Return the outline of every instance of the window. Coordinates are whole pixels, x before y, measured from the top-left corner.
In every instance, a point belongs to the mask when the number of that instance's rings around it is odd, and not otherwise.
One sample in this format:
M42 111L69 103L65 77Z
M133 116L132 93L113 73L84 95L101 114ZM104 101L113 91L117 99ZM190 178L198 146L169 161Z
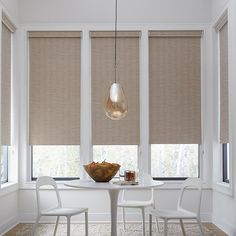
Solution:
M29 33L29 69L30 74L29 83L29 143L31 147L31 162L32 166L31 171L31 176L33 180L40 175L49 175L59 179L78 178L79 174L80 152L80 78L81 52L81 32L75 31L33 31Z
M32 179L34 179L41 175L45 175L54 177L55 179L74 178L78 178L80 173L79 174L80 156L80 147L74 145L66 146L62 145L58 146L42 145L34 145L31 150L32 164Z
M8 147L6 146L2 146L1 149L1 183L5 183L8 182Z
M218 32L219 42L219 92L220 90L219 96L220 98L219 103L220 129L219 128L220 134L220 138L219 142L222 148L222 175L222 181L228 183L229 183L229 126L229 99L228 76L228 28L227 11L220 19L216 25L216 31Z
M114 79L114 32L108 31L93 31L91 34L91 45L92 55L91 59L92 77L92 130L93 160L96 161L101 161L105 160L111 162L115 162L121 164L120 174L126 169L130 169L132 170L137 168L139 137L139 73L139 42L140 32L136 31L119 31L117 35L117 76L118 83L121 83L127 97L129 109L126 117L119 121L114 121L107 118L104 111L104 101L110 86Z
M11 145L11 94L12 72L12 35L16 29L4 12L2 12L2 41L1 60L2 64L1 77L1 164L1 180L3 183L8 181L8 163L9 153L8 149L10 149Z
M138 148L138 146L136 145L94 145L93 148L93 160L96 162L101 162L105 160L106 161L113 163L119 163L121 166L120 170L120 174L123 175L125 170L133 170L137 169Z
M229 183L229 144L222 144L222 151L223 167L223 182Z
M195 177L199 176L198 162L199 164L199 145L195 144L151 144L151 153L152 161L151 159L152 167L152 171L151 169L152 176L155 176L159 178L174 178Z
M149 61L150 65L149 70L150 79L149 88L150 103L149 114L151 153L152 176L156 178L182 179L188 177L199 177L199 147L201 143L201 39L202 31L149 31Z

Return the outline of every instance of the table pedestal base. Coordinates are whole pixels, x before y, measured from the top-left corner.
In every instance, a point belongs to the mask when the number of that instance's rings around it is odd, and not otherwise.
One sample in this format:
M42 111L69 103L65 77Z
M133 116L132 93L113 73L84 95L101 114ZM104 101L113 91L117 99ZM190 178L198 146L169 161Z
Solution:
M112 189L108 190L109 192L110 200L111 216L111 236L117 236L117 205L119 193L119 189Z

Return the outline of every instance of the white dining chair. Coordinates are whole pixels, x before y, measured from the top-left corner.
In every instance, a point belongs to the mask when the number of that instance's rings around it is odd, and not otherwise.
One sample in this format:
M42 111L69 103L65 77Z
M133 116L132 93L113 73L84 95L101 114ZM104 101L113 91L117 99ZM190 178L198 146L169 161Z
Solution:
M159 210L155 209L152 208L148 209L149 217L149 235L151 236L152 234L152 216L154 216L160 218L164 220L164 236L167 236L168 230L168 220L173 220L179 219L180 221L180 225L184 236L186 236L185 230L184 227L183 220L188 219L196 219L200 229L200 233L199 235L203 236L204 234L200 218L201 199L202 191L202 183L201 179L197 178L189 178L184 181L184 182L182 186L177 205L177 209L175 210L157 209ZM188 188L192 188L197 191L196 192L195 196L191 196L191 204L193 204L194 211L187 210L184 206L184 199L186 199L185 194L187 189L190 189Z
M33 229L33 235L35 235L36 229L38 224L41 217L42 216L56 216L57 218L53 236L57 235L56 234L59 220L60 216L65 216L67 219L67 236L71 235L70 234L70 220L72 216L77 215L83 213L85 214L85 235L88 236L88 208L68 208L62 207L61 199L59 193L57 186L57 185L54 179L48 176L42 176L38 178L36 182L36 187L37 207L37 217L36 222ZM46 186L47 185L52 186L55 191L57 200L57 205L54 207L49 209L45 209L45 210L41 209L40 194L40 189L42 186Z
M151 208L155 209L154 189L155 188L151 188L150 193L150 198L147 200L127 200L126 198L127 192L130 190L122 190L121 194L121 198L119 202L118 203L118 208L119 206L122 210L122 215L124 231L126 228L125 209L126 208L134 208L139 209L141 210L142 218L142 225L143 235L145 235L145 209L148 208L153 207ZM151 181L153 180L151 176L150 175L146 173L141 173L143 174L139 174L139 181ZM159 230L158 219L156 216L156 225L158 232Z

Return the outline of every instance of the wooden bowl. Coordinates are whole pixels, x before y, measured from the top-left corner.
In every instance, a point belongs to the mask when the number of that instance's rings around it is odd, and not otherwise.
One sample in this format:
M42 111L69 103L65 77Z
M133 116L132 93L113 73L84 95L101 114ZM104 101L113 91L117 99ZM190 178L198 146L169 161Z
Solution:
M93 162L87 165L84 165L84 168L90 177L96 182L109 182L116 174L120 167L120 165L116 163L110 163L103 161L105 162L99 163L97 163Z

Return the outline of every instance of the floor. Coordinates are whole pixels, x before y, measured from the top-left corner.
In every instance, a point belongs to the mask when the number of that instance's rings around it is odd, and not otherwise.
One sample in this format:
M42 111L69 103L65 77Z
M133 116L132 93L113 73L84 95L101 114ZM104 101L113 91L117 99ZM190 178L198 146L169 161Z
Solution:
M213 232L215 236L227 236L227 234L226 234L213 224L211 223L204 223L203 225L208 229ZM22 228L24 227L24 224L19 224L16 226L4 235L5 236L14 236L21 235L20 233Z
M203 225L210 230L213 231L216 236L227 236L227 234L225 233L216 226L214 224L210 223L204 223Z

